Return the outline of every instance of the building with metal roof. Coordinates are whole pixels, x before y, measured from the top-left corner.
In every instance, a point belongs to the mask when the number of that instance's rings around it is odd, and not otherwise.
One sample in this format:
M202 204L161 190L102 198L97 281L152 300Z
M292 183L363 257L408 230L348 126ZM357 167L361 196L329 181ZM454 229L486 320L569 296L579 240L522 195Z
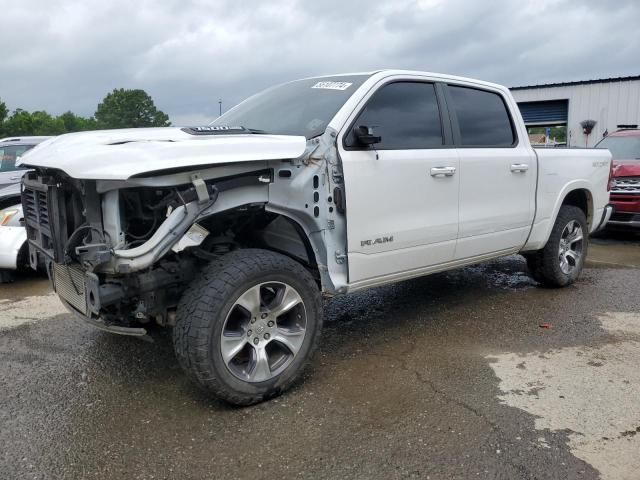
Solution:
M531 133L539 134L544 130L549 137L551 130L555 133L565 131L565 137L561 143L576 147L593 147L605 134L617 130L621 125L630 126L640 124L640 76L630 76L513 87L510 89L519 107L524 120ZM590 130L585 122L591 120L596 122Z

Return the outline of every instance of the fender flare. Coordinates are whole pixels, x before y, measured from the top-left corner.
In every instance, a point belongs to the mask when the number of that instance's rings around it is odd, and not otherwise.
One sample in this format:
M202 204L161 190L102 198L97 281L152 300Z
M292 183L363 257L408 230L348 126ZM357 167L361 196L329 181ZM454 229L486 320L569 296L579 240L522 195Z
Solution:
M595 214L593 202L592 184L585 180L580 179L571 181L564 185L560 192L557 196L550 217L541 219L545 224L543 234L534 235L532 230L531 238L535 238L533 245L528 242L523 251L528 251L537 250L545 246L549 238L552 230L561 207L564 203L568 195L577 190L584 190L587 194L588 209L591 214L591 219L587 218L590 232L591 231ZM536 228L534 224L533 230Z

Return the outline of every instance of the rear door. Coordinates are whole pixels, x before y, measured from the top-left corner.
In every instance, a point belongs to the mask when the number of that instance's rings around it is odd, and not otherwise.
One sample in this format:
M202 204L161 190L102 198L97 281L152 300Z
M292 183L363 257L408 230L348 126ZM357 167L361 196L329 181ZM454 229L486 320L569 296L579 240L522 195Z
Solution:
M338 143L344 171L348 233L349 283L374 284L390 276L404 276L409 272L453 260L458 224L458 154L452 144L450 125L439 86L428 81L387 81L365 99ZM369 147L358 145L352 130L360 126L373 128L375 135L381 136L381 142Z
M535 199L537 176L537 163L535 155L527 140L519 141L516 125L509 112L508 104L500 91L450 84L447 88L447 102L453 125L453 132L460 159L460 204L459 231L455 259L462 259L522 248L529 233L535 212Z

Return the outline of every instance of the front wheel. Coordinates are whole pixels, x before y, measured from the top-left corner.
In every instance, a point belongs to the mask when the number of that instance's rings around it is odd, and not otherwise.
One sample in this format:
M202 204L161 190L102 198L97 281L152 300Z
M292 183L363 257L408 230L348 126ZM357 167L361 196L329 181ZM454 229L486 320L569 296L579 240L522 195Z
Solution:
M579 276L584 265L588 247L588 228L584 212L580 208L569 205L563 205L560 210L548 241L543 249L534 253L526 255L528 267L534 279L547 287L562 287L572 284Z
M316 283L310 273L301 265L288 257L266 250L248 249L232 252L211 263L185 292L178 307L174 337L174 348L180 364L200 386L232 404L248 405L270 398L289 388L300 375L318 344L322 323L321 297Z

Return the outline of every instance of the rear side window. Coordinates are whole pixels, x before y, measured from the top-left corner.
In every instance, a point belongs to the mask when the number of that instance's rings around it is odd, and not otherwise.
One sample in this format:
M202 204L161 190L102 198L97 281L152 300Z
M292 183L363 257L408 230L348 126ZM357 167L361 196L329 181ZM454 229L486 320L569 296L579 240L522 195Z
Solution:
M515 142L515 136L512 123L506 106L502 97L498 94L492 92L470 88L454 86L448 86L452 105L456 115L460 131L462 146L503 147L512 146Z
M443 137L439 109L434 85L429 83L411 82L398 82L388 84L375 92L354 123L352 128L363 126L372 127L376 136L381 136L381 143L375 145L375 149L420 149L443 146ZM345 141L346 145L353 147L358 145L352 130Z

